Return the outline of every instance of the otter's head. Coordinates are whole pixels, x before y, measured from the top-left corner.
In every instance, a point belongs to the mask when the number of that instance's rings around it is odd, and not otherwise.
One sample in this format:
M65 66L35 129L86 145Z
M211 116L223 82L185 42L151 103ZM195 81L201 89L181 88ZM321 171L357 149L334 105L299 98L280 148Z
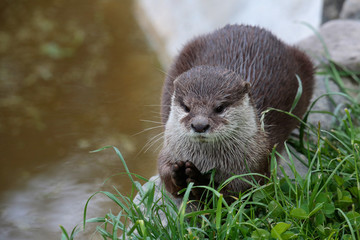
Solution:
M249 95L250 83L243 81L239 75L223 68L206 66L201 66L193 68L179 76L174 82L174 88L169 119L166 128L171 130L174 134L182 135L195 141L207 142L222 138L226 136L231 137L245 131L243 136L247 138L257 130L256 119L256 115L251 103Z

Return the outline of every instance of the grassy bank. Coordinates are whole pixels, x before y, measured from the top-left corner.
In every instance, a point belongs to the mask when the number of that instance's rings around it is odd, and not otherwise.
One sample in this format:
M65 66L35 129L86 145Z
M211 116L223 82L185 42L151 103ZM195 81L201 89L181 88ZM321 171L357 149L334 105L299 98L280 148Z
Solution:
M274 149L271 155L272 173L267 185L259 186L253 183L253 188L240 194L235 201L229 206L217 189L205 186L212 194L214 198L200 210L189 212L185 211L187 205L191 204L188 197L193 185L189 185L185 192L183 203L178 210L175 203L163 192L158 197L155 184L149 182L146 190L142 189L138 181L139 177L130 173L120 152L114 147L115 152L123 163L127 173L133 184L133 193L129 196L125 196L118 192L99 192L94 194L104 194L116 203L122 210L117 214L109 213L104 217L86 219L86 213L91 197L85 207L84 216L84 228L87 222L95 222L99 223L96 231L105 239L180 239L360 239L360 110L359 99L346 89L342 77L350 77L355 81L360 82L354 73L337 69L331 61L321 74L335 81L341 90L341 95L349 100L347 105L339 105L332 113L324 111L334 123L331 130L324 130L320 125L314 126L307 123L307 118L311 111L303 119L298 136L291 136L285 146L284 152L280 154ZM309 168L305 175L300 175L294 164L295 159L300 161ZM276 164L280 158L290 166L291 174L286 173L283 167ZM73 239L76 234L76 229L70 234L62 227L63 234L61 239ZM140 203L133 201L134 195L138 190L141 194ZM163 225L162 216L166 219L167 224ZM332 92L327 96L336 96ZM279 179L279 170L283 176ZM242 178L242 176L235 176L232 178Z

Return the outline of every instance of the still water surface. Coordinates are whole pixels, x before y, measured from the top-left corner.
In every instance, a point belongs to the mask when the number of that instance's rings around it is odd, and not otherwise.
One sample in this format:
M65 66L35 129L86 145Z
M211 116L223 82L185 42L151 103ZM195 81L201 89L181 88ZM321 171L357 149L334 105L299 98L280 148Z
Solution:
M114 176L104 183L109 177L124 171L120 161L112 150L89 154L89 151L108 145L113 145L119 148L127 161L130 171L148 178L156 173L156 143L146 153L143 148L148 140L161 131L159 114L159 101L163 74L154 54L149 48L142 33L134 20L131 0L79 0L70 2L63 0L13 0L0 2L0 181L0 208L1 212L0 239L59 239L61 235L59 225L63 225L69 232L77 223L81 225L83 208L88 197L98 190L111 190L113 185L123 193L129 193L129 181L125 175ZM90 203L89 216L103 216L110 209L114 212L118 211L105 197L98 195ZM89 224L87 232L79 235L78 239L100 239L93 234L94 227ZM157 127L149 131L142 132L143 129Z

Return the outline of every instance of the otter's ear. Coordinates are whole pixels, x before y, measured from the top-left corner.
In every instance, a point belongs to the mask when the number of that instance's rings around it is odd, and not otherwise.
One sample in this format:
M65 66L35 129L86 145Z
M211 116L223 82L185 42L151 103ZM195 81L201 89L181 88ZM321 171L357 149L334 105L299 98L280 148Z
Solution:
M173 84L174 94L176 89L179 93L180 90L179 88L181 85L179 83L178 78L174 80Z
M244 80L244 84L243 89L244 93L249 93L251 86L252 85L248 82L245 82Z
M186 95L186 90L183 85L181 81L180 81L178 77L173 83L173 95L177 96L181 95L182 96Z
M176 78L173 83L174 89L184 89L184 88L183 80L180 76Z
M239 97L241 97L250 92L251 85L250 83L245 81L241 81L237 88L237 90Z
M235 102L236 102L243 99L244 96L249 93L251 88L251 84L249 82L241 81L241 82L236 84L238 85L232 89L230 94L233 98L232 101Z
M174 88L178 86L178 78L176 78L173 82L173 84Z

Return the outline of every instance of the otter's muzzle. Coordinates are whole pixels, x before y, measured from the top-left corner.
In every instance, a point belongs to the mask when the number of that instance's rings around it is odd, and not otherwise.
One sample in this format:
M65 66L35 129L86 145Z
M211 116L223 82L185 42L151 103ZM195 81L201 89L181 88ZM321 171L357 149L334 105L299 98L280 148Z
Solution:
M198 116L194 117L191 123L191 128L194 132L199 133L203 133L207 132L210 128L210 124L209 123L208 118L207 118L203 116Z

